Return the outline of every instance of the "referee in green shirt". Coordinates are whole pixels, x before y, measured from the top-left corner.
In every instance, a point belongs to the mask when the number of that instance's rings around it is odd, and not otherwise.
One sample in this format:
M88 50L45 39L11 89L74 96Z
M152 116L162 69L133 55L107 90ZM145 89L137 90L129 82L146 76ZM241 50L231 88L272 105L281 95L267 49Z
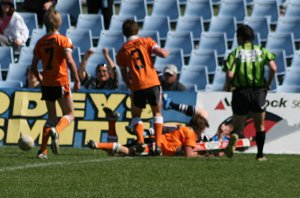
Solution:
M266 98L267 92L275 75L277 68L275 61L275 55L260 46L253 44L254 36L254 31L249 25L241 25L237 30L238 47L236 48L229 54L222 71L226 72L226 77L225 90L228 91L232 90L232 99L231 103L233 114L233 120L232 120L234 128L233 134L230 140L228 148L225 152L229 158L233 156L234 145L239 135L241 138L246 119L250 112L253 118L256 131L256 138L257 152L256 159L260 161L267 160L263 153L263 149L265 140L265 130L264 123L266 107ZM264 79L265 65L270 67L268 80Z

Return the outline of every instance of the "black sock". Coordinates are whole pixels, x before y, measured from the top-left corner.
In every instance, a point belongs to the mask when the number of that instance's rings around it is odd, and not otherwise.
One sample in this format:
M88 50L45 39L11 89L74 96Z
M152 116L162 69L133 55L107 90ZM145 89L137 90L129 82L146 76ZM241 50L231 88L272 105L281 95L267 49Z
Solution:
M193 116L195 113L195 106L183 104L178 104L171 102L170 105L172 108L173 109L182 113L183 113L188 116Z
M265 141L265 131L257 131L256 134L256 139L255 139L257 147L257 155L256 157L258 158L263 157L263 149Z

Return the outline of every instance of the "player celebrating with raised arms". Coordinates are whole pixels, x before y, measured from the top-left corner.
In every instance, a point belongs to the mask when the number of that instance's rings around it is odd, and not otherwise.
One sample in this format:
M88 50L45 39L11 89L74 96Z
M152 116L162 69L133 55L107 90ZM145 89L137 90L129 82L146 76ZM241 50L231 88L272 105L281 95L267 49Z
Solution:
M132 92L132 108L131 106L132 117L131 124L137 135L138 144L136 148L137 153L142 153L145 149L143 133L144 132L143 123L140 117L142 111L148 102L150 104L154 119L155 140L156 146L155 151L156 155L161 155L161 139L163 124L163 118L161 113L162 99L162 91L157 73L152 61L151 55L152 53L160 57L166 57L170 54L168 51L159 47L155 41L150 38L140 38L137 36L139 29L138 25L134 20L128 19L123 23L122 30L127 39L127 41L118 52L117 57L117 63L121 70L123 79L127 86Z
M46 25L47 34L40 39L35 46L34 51L34 55L32 63L32 71L39 80L41 82L42 100L45 100L48 112L48 117L43 129L43 135L41 147L37 155L38 158L47 159L47 142L50 135L52 140L51 149L54 154L58 154L59 150L58 138L63 129L70 125L74 118L74 112L73 103L70 86L70 81L68 71L69 68L74 78L74 91L77 91L80 87L80 83L75 62L73 61L72 52L73 45L71 41L68 37L59 34L58 30L62 21L60 13L53 9L49 9L45 14L44 19L45 27ZM57 100L63 113L63 117L57 121L57 116L55 104ZM40 59L43 65L42 78L41 80L38 70L38 63Z

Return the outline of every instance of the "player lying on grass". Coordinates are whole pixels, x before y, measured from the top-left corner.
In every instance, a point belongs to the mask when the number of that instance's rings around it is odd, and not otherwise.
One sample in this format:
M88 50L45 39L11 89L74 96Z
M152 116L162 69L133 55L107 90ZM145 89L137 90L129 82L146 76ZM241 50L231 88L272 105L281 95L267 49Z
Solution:
M200 141L201 137L204 133L205 128L209 126L207 120L202 116L196 113L192 118L187 128L193 127L197 130L187 130L186 127L180 126L164 126L164 131L162 144L163 145L163 154L167 156L178 155L183 155L189 157L199 156L199 155L207 152L208 151L219 151L224 149L227 147L228 141L218 141L208 142ZM97 143L91 140L88 142L88 146L93 149L101 149L109 151L112 151L112 153L120 153L131 156L136 155L134 145L121 145L116 142L112 142L104 143L99 142ZM116 112L114 112L110 109L105 107L104 110L109 121L109 127L108 134L116 134L115 129L115 122L119 116ZM151 155L152 148L153 144L153 130L145 130L144 135L149 138L146 138L147 142L147 148L143 155ZM245 143L245 140L239 140L236 146L239 147L249 146L249 141ZM221 127L224 129L229 129L231 127ZM180 137L188 138L186 139L181 139ZM228 133L228 130L224 133ZM193 137L193 139L188 137ZM132 131L129 133L133 133Z
M207 120L199 114L194 114L191 119L187 126L178 126L178 128L169 133L162 134L161 143L162 147L161 148L164 156L171 156L182 155L188 157L194 157L201 156L196 152L192 149L196 147L196 143L201 135L207 127L209 127ZM95 142L92 140L90 140L87 145L92 149L101 149L111 151L114 153L121 153L125 155L129 155L131 156L136 155L135 149L134 145L122 145L118 143L114 142L109 142L105 143L101 142ZM154 144L153 139L149 139L146 145L147 145L145 151L140 155L150 155L155 148ZM106 115L109 119L108 119L111 124L113 120L115 121L117 118L111 110L107 108L104 108ZM109 130L115 130L115 127L109 123ZM112 119L113 116L115 119Z
M216 133L216 134L211 137L207 135L203 132L199 138L196 146L193 151L197 151L199 154L209 156L223 156L225 155L224 150L228 144L229 140L231 136L231 132L233 131L233 125L230 123L225 122L227 123L222 123L219 127ZM244 138L238 140L235 146L236 150L242 150L250 146L250 142L248 139ZM172 132L172 131L177 129L178 126L164 126L163 129L163 134ZM149 137L153 136L154 133L153 128L149 128L144 130L144 136L148 136ZM131 135L135 135L135 132L130 128L132 127L127 126L126 128L127 132L131 134ZM205 110L201 110L201 112L205 112ZM191 105L187 105L187 106L192 107ZM198 113L200 109L198 107Z
M176 103L169 98L167 94L163 94L163 106L164 110L174 110L182 113L188 116L191 116L197 113L202 115L206 117L207 119L208 115L208 114L206 110L194 105L192 105ZM234 129L232 123L227 122L220 125L217 132L216 133L211 139L206 136L203 133L202 137L202 141L224 141L224 143L228 144L231 136L231 133ZM229 144L233 144L226 148L225 149L226 156L230 158L234 156L233 155L235 148L237 148L237 150L241 150L245 149L242 147L249 147L250 141L244 138L237 141L239 142L236 146L233 146L237 143L234 141ZM223 156L224 152L216 152L218 156ZM239 144L242 141L246 144L243 146ZM251 139L255 137L250 138Z

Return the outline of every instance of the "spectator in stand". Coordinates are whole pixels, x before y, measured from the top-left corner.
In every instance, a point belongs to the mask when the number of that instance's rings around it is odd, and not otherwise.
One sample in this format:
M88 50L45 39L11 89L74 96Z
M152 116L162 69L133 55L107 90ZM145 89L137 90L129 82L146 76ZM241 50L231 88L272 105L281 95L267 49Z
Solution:
M101 10L100 13L103 15L104 19L104 23L105 29L108 29L109 27L110 22L113 11L113 0L86 0L87 4L87 9L88 13L92 14L96 14L100 12L98 11Z
M27 40L29 37L29 31L22 17L19 13L15 11L13 0L2 0L1 3L1 9L2 13L0 20L0 46L11 46L15 48L13 49L18 49L23 45L25 45Z
M24 87L29 88L39 88L41 86L40 82L34 74L31 69L31 66L29 66L26 73L26 83ZM40 79L42 79L42 76L39 72Z
M44 13L50 8L55 6L57 2L57 0L24 0L22 7L23 10L27 12L32 12L36 13L38 18L38 22L39 26L41 26L43 25L43 21Z
M163 72L163 77L161 80L161 84L163 91L184 91L186 90L185 86L178 81L178 70L176 66L177 65L170 64L168 65L166 65Z
M82 85L86 87L84 88L91 89L108 89L112 90L117 89L119 84L118 79L118 73L117 73L115 65L113 61L109 55L109 49L103 47L102 51L106 60L107 64L104 63L100 63L96 68L96 77L91 76L91 75L86 72L86 68L87 62L89 58L94 52L90 49L86 52L78 70L78 72Z

